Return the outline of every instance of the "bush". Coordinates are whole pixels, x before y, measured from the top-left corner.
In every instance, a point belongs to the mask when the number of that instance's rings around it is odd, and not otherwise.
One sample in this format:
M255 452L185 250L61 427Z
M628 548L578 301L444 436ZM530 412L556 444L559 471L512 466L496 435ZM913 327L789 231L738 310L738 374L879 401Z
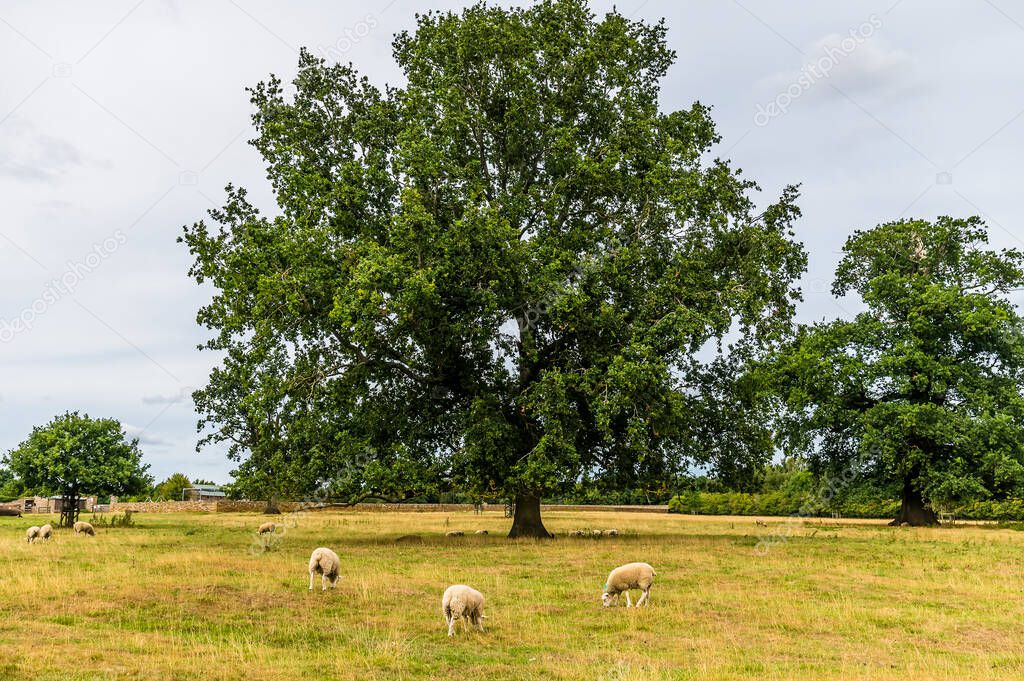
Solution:
M899 501L888 499L847 497L842 499L834 499L828 503L816 495L777 491L755 494L732 492L719 493L690 491L674 496L669 503L669 512L708 515L752 515L783 516L798 515L812 517L828 516L837 511L842 517L883 518L894 517L899 507Z
M970 520L1024 521L1024 499L1007 499L1002 501L988 500L972 502L951 508L949 511L954 518Z
M116 514L108 518L106 515L99 515L93 514L89 521L92 525L101 527L116 528L134 527L135 525L131 510L127 510L122 514Z

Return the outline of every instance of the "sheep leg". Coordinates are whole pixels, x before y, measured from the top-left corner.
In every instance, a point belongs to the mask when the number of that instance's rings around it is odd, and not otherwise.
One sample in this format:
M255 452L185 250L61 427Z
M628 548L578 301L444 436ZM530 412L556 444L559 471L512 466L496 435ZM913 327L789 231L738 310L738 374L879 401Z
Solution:
M313 591L314 571L310 569L309 576L309 591L311 592Z
M321 578L322 576L322 592L326 592L327 588L327 578L326 573L322 573Z
M625 591L625 592L627 603L627 608L632 607L632 603L629 591Z
M454 635L454 631L456 622L454 615L448 615L448 636L451 637Z
M649 590L644 590L641 596L638 600L636 604L637 607L648 604Z
M475 621L476 625L480 632L484 632L484 629L482 619L478 614L475 619Z

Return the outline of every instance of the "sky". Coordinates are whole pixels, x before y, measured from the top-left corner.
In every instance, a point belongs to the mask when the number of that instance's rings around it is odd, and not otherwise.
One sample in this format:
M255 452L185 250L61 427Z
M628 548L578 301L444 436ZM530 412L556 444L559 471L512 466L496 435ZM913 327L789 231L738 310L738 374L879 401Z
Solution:
M17 446L33 429L68 409L118 419L139 442L157 480L180 470L191 477L227 482L232 465L219 448L196 452L196 417L189 393L202 384L219 357L196 349L210 334L195 323L196 312L212 295L186 276L191 258L177 239L183 228L223 202L226 183L245 186L255 204L272 213L274 204L259 155L246 142L253 136L247 88L275 73L287 81L294 75L300 45L332 61L350 62L377 84L402 82L390 56L392 35L414 26L415 13L464 5L410 0L377 3L247 0L129 0L98 3L0 1L0 453ZM788 184L801 184L803 216L796 229L810 256L799 321L831 319L857 312L856 300L834 300L828 291L843 243L850 232L899 218L979 215L988 222L993 247L1024 247L1024 231L1014 215L1013 188L1024 184L1024 68L1024 7L1006 0L890 0L843 3L783 0L629 0L616 3L620 13L651 21L665 18L677 60L663 83L662 106L667 112L699 102L710 105L723 140L713 154L730 160L763 187L758 201L768 203ZM610 10L611 3L593 2L595 12Z

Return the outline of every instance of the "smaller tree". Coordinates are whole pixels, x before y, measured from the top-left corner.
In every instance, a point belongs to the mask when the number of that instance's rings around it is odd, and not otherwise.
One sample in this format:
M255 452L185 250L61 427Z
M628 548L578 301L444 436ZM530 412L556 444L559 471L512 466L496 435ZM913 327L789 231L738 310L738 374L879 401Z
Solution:
M79 500L87 493L99 495L131 495L146 489L153 481L147 473L148 465L142 463L137 439L128 439L119 422L113 419L94 419L76 412L66 412L44 426L34 428L29 437L5 457L5 463L21 480L26 487L47 494L59 494L62 498L60 525L68 528L77 520Z
M863 300L866 309L852 318L802 327L793 343L779 358L773 380L784 398L783 430L790 453L805 455L814 471L854 477L882 488L901 489L901 507L893 524L927 525L937 523L936 505L989 497L1002 498L1020 488L1024 479L1024 320L1010 295L1024 289L1024 253L1015 249L993 250L987 247L987 229L979 218L940 218L934 222L915 220L893 222L853 234L845 243L832 291L837 297L856 292Z
M155 495L162 499L175 501L182 500L184 490L192 486L188 477L181 473L175 473L163 482L158 485L155 490Z

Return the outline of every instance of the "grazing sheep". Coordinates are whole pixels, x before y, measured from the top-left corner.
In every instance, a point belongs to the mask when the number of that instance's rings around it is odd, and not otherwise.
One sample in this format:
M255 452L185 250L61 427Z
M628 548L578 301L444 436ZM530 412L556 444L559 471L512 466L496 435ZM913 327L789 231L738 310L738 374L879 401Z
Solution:
M53 530L51 524L47 524L39 528L39 539L49 540L51 538Z
M591 529L591 534L596 537L601 537L602 535L602 531L598 529L593 529L592 531Z
M38 538L41 530L41 528L37 526L33 526L28 528L26 532L27 543L31 544Z
M477 535L488 535L490 531L486 530L478 530L474 533Z
M484 631L482 620L486 618L483 613L484 597L480 592L466 585L452 585L445 590L442 600L442 609L448 628L448 637L453 636L456 622L461 619L467 628L471 624L476 626L480 631Z
M452 530L454 531L448 531L445 536L452 537L460 537L464 536L464 532L462 531L456 531Z
M758 519L754 521L756 525L762 527L767 527L767 523L764 520Z
M311 555L309 563L309 591L313 591L313 582L315 573L321 574L322 582L322 591L327 591L327 581L330 580L331 588L335 588L336 584L340 577L340 560L337 554L329 548L321 547L314 550Z
M604 531L605 536L618 536L619 533L617 529L609 529Z
M258 534L262 535L269 533L273 534L276 530L276 525L272 522L268 522L260 525L258 529Z
M82 521L74 522L73 528L76 535L81 534L86 534L91 536L95 536L95 529L90 523Z
M581 537L586 535L585 531L581 530L574 530L569 532L569 536L572 537Z
M612 570L608 577L602 597L603 605L609 607L613 598L618 601L621 593L625 592L627 601L627 607L632 607L629 590L635 588L641 589L643 593L636 603L637 607L647 604L649 600L649 593L656 573L653 567L648 564L639 562L626 564Z

